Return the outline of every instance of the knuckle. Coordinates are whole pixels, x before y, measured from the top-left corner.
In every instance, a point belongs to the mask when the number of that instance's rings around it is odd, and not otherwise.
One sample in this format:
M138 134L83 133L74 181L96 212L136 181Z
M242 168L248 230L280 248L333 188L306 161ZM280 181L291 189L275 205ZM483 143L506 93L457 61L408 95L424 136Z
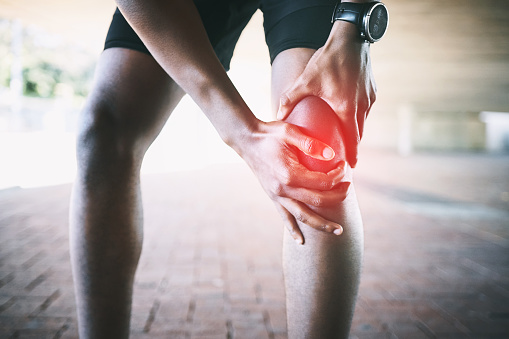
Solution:
M306 223L308 219L305 214L302 211L298 210L300 211L296 211L294 214L295 219L303 223Z
M302 147L304 152L311 155L315 147L315 144L312 139L308 138L304 138L302 141Z
M367 111L371 105L371 101L369 97L366 97L364 101L363 99L359 104L358 111L361 111L363 113Z
M280 182L274 181L271 188L271 192L273 195L274 196L281 196L284 190L283 186Z
M332 227L329 225L324 225L323 224L322 229L324 232L328 232L328 233L332 232Z
M378 91L376 82L374 78L371 78L371 89L370 93L374 94L378 93L376 92Z
M291 100L289 93L283 93L280 98L280 105L282 106L286 106L290 104Z
M320 186L321 191L322 190L328 190L332 189L333 185L333 183L329 181L321 181L319 186Z
M285 168L281 170L278 177L279 177L280 183L279 181L278 185L281 186L281 190L283 189L283 185L289 186L291 184L292 180L292 176L291 171L287 168Z
M310 79L309 80L301 82L301 86L304 92L306 93L310 93L310 95L314 95L319 94L323 92L321 86L317 86L315 85L317 84Z
M283 136L287 136L292 135L294 131L294 127L290 124L288 123L284 123L281 128L281 132Z
M322 197L317 195L314 195L311 202L313 206L320 207L324 205L324 201Z
M371 105L376 101L377 97L377 95L375 91L373 91L372 93L371 91L370 98Z

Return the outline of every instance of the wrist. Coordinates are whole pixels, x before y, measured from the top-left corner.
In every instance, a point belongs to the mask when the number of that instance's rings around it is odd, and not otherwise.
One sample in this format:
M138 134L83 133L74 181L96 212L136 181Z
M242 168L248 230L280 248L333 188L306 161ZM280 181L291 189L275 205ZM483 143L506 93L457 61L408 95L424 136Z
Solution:
M253 144L263 130L264 122L258 119L251 113L251 118L245 120L233 131L222 136L222 140L238 154L244 159L245 156L252 147Z
M360 37L359 30L357 26L349 22L338 20L337 19L334 23L330 33L329 39L333 42L342 41L352 42L359 43L363 43L366 41Z
M379 41L385 34L389 21L389 14L386 6L381 1L370 1L370 2L351 0L343 1L338 0L334 9L332 17L332 22L340 21L344 21L352 24L356 27L361 38L371 43Z
M351 23L343 21L338 20L334 22L334 23L329 36L323 48L330 51L335 51L344 52L344 48L354 48L357 50L364 50L369 52L369 43L362 39L360 35L357 27Z
M245 121L241 124L237 124L234 131L228 132L221 136L222 140L231 148L238 154L242 157L246 153L246 149L248 149L252 143L259 130L261 130L262 121L253 116L251 121Z
M256 117L236 90L232 93L225 92L215 87L211 96L211 104L208 116L224 143L226 144L242 156L246 147L253 135L260 129L263 122Z

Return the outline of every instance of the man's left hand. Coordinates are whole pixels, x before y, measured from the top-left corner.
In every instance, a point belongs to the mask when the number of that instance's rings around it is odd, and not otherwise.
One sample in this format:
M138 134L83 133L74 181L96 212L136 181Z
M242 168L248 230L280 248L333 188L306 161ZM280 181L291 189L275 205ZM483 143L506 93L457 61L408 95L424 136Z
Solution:
M316 51L304 70L293 86L283 93L280 100L280 106L277 118L281 120L288 116L296 104L306 96L318 96L327 102L337 114L341 122L346 147L347 159L351 167L355 167L357 162L358 146L363 134L364 123L371 108L376 98L376 87L370 61L369 44L361 40L356 27L350 23L346 22L336 21L325 45Z

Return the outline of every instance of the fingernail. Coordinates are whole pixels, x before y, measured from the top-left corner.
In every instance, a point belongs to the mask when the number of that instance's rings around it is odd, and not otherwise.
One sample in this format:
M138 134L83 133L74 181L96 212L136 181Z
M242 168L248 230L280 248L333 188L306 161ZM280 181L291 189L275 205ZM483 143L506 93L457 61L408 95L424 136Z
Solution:
M333 149L329 147L325 147L322 153L322 156L326 159L330 160L330 159L334 158L334 154L335 156Z
M341 227L336 229L332 232L336 235L341 235L343 232L343 228Z
M302 245L303 244L302 239L298 238L296 240L295 238L295 242L299 245Z

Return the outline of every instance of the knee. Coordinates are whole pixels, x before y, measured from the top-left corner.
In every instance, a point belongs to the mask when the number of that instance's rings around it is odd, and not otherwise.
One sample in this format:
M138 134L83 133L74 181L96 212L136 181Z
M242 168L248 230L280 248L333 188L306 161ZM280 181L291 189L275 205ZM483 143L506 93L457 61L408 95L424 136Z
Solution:
M346 152L340 128L340 122L335 112L325 101L318 97L314 96L308 96L297 103L290 114L285 121L298 126L304 134L317 139L325 143L334 149L335 155L333 159L328 161L324 161L313 158L302 152L298 152L298 156L301 163L309 169L315 171L328 172L336 168L341 161L346 159Z
M96 103L94 104L88 104L81 113L80 121L78 126L77 145L77 157L79 168L85 172L90 171L96 172L98 170L102 171L116 167L124 171L137 168L140 164L144 153L140 144L140 138L130 127L128 122L118 117L121 115L106 103Z

